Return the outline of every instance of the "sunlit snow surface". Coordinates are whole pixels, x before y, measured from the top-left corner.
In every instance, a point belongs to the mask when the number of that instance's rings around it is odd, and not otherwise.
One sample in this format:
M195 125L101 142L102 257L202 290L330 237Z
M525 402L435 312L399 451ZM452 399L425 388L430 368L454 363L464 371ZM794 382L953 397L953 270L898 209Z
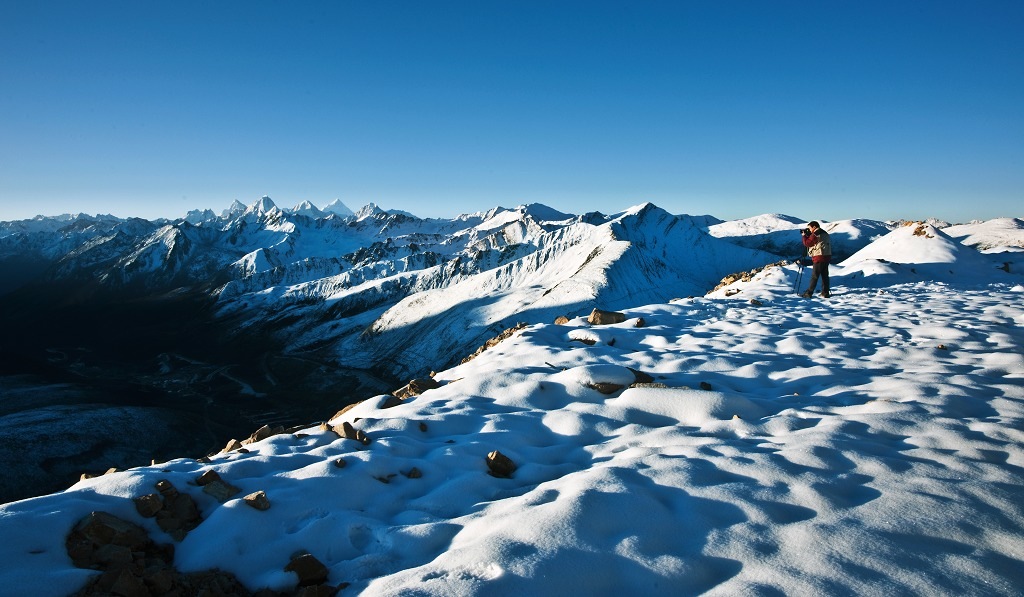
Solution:
M93 510L103 510L143 525L158 542L173 542L152 520L138 516L131 500L165 478L197 500L205 521L176 546L176 565L185 572L218 567L236 574L248 588L294 588L297 578L283 570L293 553L306 549L330 568L329 583L352 583L342 594L393 595L560 595L571 594L712 595L837 594L1018 595L1024 584L1024 279L969 256L965 267L947 237L895 231L872 250L833 267L833 298L799 299L793 292L798 266L775 267L709 296L627 309L625 323L592 328L580 317L564 325L534 325L471 361L435 375L443 386L384 410L383 396L366 401L333 422L350 421L373 440L367 447L312 426L301 434L274 437L204 464L184 459L83 481L65 492L0 506L0 587L21 594L66 594L81 588L96 571L75 569L65 551L64 538L74 523ZM236 498L221 505L193 483L210 468L246 493L264 489L273 507L259 512ZM520 466L508 480L488 475L484 457L498 449ZM590 386L600 383L626 385L636 378L631 369L649 374L666 387L639 387L603 394ZM915 255L914 263L896 261L896 254ZM406 477L415 466L423 477Z

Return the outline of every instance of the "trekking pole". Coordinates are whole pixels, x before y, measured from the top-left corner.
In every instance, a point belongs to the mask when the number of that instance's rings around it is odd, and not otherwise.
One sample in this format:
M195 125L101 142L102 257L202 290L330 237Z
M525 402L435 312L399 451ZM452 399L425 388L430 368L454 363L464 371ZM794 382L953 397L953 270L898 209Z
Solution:
M799 289L801 285L805 267L802 260L804 258L801 256L793 261L798 265L798 268L793 290L794 293L799 293Z

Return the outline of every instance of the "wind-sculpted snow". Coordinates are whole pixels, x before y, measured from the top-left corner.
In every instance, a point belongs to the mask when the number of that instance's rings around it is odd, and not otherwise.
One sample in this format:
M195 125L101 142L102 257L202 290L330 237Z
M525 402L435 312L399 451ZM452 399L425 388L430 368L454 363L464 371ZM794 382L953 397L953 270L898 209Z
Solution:
M896 230L863 257L836 266L832 299L803 299L791 292L800 265L777 266L707 296L623 307L624 323L591 327L584 317L529 326L466 363L436 372L437 387L395 404L392 396L378 395L333 418L333 426L348 423L366 434L369 444L342 437L316 424L201 461L179 459L81 481L67 491L0 506L0 585L17 594L71 594L101 573L72 566L64 540L74 524L93 511L105 511L142 526L158 543L173 543L153 518L142 518L131 501L165 480L194 499L204 520L174 547L174 565L185 573L216 568L235 574L247 589L294 590L299 579L285 568L295 552L308 552L327 567L329 584L354 595L539 595L592 594L695 595L1019 595L1024 564L1024 431L1024 276L1014 270L964 268L964 278L937 281L911 270L931 264L959 270L961 254L926 227L927 235ZM649 208L617 218L618 227L598 227L604 251L591 255L583 225L561 239L574 271L590 276L604 259L612 272L643 234L630 228L641 219L667 239L688 239L688 227ZM209 470L241 490L222 504L194 483ZM488 475L487 455L498 450L518 467L507 477ZM863 276L855 266L871 262L901 266L886 275ZM241 496L264 490L270 509L248 508ZM464 279L483 290L488 271ZM892 256L914 254L925 261L894 263ZM527 273L529 255L506 267ZM631 388L642 374L654 380Z

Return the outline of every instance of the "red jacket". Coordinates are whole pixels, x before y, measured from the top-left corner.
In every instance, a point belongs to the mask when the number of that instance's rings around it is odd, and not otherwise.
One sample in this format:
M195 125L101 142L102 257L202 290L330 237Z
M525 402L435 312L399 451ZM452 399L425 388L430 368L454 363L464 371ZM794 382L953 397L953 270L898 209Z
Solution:
M804 245L808 249L807 253L812 259L812 263L829 263L831 259L831 246L829 236L825 231L819 228L816 232L809 235L803 236L802 241Z

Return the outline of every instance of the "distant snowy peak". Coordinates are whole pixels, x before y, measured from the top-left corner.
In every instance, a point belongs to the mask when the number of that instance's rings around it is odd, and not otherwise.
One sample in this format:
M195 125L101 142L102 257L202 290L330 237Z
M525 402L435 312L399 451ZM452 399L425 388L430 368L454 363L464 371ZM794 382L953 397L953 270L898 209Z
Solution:
M339 199L335 199L325 206L322 210L325 214L334 214L345 217L355 215L355 213Z
M564 222L574 219L574 215L561 212L545 205L538 203L534 203L526 205L521 205L516 208L518 212L529 215L539 222Z
M318 208L307 200L300 203L293 207L290 213L314 218L321 218L327 215L324 211Z
M746 236L769 233L781 230L791 230L799 228L807 223L803 220L783 214L763 214L754 217L715 224L709 227L709 233L717 237Z
M242 203L236 199L232 203L229 207L222 212L221 217L228 219L240 215L245 212L247 208L245 204Z
M183 219L192 224L201 224L201 223L216 219L216 213L209 209L205 209L201 210L197 209L195 210L190 210Z
M275 210L281 211L279 209L269 196L265 195L256 201L245 210L245 214L261 215L265 215Z
M952 226L942 229L945 233L966 245L975 247L982 250L987 250L1000 247L1024 247L1024 220L1017 218L997 218L992 220Z
M354 215L357 221L376 216L388 214L388 212L371 202L359 209Z

